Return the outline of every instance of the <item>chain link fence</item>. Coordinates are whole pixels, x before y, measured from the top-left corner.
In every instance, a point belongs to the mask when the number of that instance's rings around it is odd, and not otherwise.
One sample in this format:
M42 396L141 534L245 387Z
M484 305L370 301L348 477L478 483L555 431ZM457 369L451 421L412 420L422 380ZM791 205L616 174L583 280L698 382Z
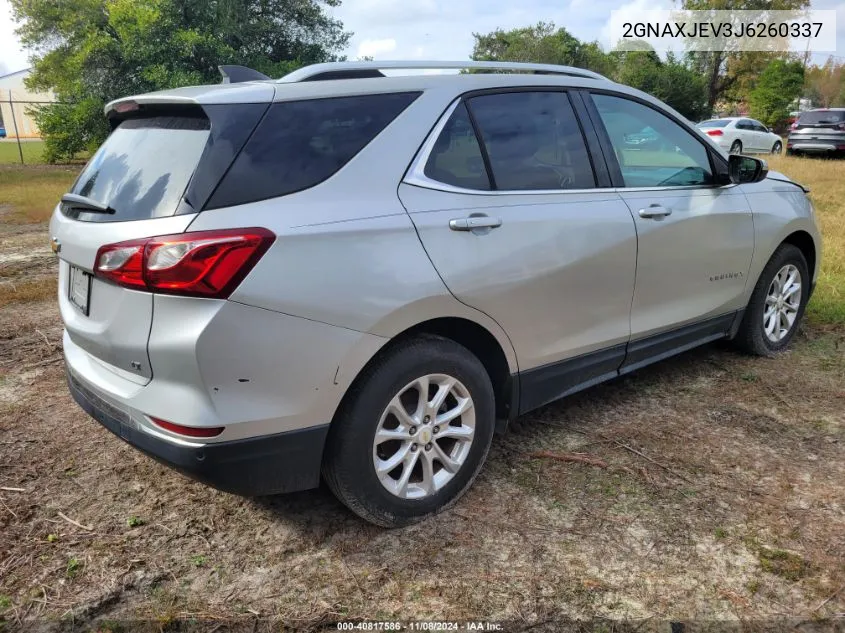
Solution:
M1 91L7 94L0 93L0 127L5 128L5 138L0 141L8 143L13 141L17 143L18 155L21 164L26 164L23 145L29 142L41 140L41 136L36 124L28 112L29 108L36 105L47 105L57 102L46 100L25 100L13 99L12 91Z

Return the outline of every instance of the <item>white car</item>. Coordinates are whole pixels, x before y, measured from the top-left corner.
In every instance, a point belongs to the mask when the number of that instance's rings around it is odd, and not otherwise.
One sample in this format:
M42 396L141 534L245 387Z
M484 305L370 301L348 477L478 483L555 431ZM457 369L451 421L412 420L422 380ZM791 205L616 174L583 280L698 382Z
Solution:
M771 131L758 121L748 118L732 117L708 120L698 123L697 127L709 137L715 144L733 154L748 153L767 153L780 154L783 146L781 137Z

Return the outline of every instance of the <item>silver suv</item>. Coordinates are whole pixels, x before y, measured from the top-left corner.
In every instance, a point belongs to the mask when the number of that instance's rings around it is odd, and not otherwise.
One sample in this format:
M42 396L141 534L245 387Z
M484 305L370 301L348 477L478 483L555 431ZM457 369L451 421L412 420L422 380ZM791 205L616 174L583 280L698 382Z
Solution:
M796 331L819 269L820 237L806 190L752 157L728 156L679 114L651 97L585 70L555 66L461 62L377 62L312 65L276 81L244 68L226 68L227 83L128 97L105 107L112 132L55 210L50 226L53 248L60 258L59 293L69 387L79 405L109 430L155 459L222 490L245 495L265 495L316 487L322 476L341 501L362 517L385 527L415 522L456 502L480 471L495 431L504 431L509 420L561 397L707 342L728 338L754 354L771 355L787 346ZM472 73L401 76L403 68L479 69Z
M798 119L791 127L787 142L787 154L807 153L812 154L841 155L845 154L845 108L827 108L807 111L800 114Z

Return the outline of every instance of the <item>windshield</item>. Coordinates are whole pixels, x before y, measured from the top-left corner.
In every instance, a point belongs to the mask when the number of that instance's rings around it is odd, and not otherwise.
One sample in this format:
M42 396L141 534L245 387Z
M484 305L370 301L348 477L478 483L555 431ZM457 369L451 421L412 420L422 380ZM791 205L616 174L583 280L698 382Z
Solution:
M697 124L697 127L702 128L706 127L709 128L717 128L726 127L730 123L730 119L719 119L715 120L710 120L701 122Z
M804 124L835 124L845 121L845 110L841 111L833 110L816 110L802 113L799 120L799 123Z
M135 220L173 215L197 166L209 135L209 123L206 118L193 116L156 116L122 121L91 159L72 188L71 193L87 197L115 209L114 215L81 213L78 219L100 222Z

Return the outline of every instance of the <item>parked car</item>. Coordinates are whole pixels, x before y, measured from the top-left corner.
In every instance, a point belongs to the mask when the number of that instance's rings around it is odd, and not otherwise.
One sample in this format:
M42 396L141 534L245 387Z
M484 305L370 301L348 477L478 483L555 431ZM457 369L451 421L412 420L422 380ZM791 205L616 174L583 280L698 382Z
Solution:
M5 128L2 126L0 126L0 138L5 138L7 135Z
M312 488L323 477L339 499L360 516L382 526L406 525L446 508L468 490L487 456L495 430L504 431L508 421L555 400L709 341L732 338L744 351L767 356L783 350L794 336L818 274L821 242L812 206L801 187L752 157L725 154L676 112L651 96L578 68L488 62L353 62L307 66L275 82L246 69L227 69L229 84L176 89L117 100L105 108L113 131L54 211L49 230L60 261L58 299L65 328L63 339L69 389L80 406L113 433L152 457L213 486L242 495L264 495ZM383 68L476 68L509 72L384 77ZM631 150L625 140L650 128L660 151Z
M787 154L807 153L820 154L836 154L845 153L845 108L831 108L827 109L819 109L803 112L791 128L787 141Z
M727 150L732 154L753 153L779 154L782 150L782 138L761 123L753 119L740 117L730 117L699 122L696 126L701 130L715 143L720 147Z

